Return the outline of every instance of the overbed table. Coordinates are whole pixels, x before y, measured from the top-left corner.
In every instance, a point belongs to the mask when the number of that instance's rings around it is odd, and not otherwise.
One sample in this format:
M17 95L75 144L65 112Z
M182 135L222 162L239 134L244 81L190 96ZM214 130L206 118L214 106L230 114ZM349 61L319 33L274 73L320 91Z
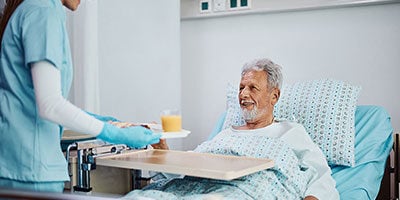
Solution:
M274 165L273 160L267 159L245 157L221 155L206 153L200 153L188 151L161 150L155 149L149 149L147 150L137 150L105 157L101 157L97 158L96 163L101 166L113 167L137 170L146 170L169 173L186 175L207 178L223 180L231 180L259 171L270 168Z

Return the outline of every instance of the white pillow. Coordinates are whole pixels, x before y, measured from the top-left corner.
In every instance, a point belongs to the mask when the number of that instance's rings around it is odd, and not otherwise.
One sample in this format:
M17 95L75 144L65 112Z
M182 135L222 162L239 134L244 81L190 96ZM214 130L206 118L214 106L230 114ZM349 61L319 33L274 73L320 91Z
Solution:
M311 138L321 149L325 155L330 165L337 165L354 166L355 159L354 150L355 126L354 118L356 106L361 87L352 85L341 81L329 79L318 80L296 83L282 87L281 96L278 102L275 106L274 112L275 118L282 119L294 120L304 126ZM227 91L227 113L225 121L222 128L225 129L232 125L242 125L245 123L243 119L240 107L238 103L237 87L229 85Z

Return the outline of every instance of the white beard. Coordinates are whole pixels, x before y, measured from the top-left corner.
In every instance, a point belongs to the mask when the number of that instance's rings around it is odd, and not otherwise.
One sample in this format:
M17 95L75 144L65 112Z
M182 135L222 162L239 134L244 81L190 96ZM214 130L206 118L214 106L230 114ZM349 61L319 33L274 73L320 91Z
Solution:
M257 117L258 116L267 112L267 109L263 109L261 110L256 107L258 106L254 106L252 110L242 109L242 112L245 122L250 122L254 121Z
M243 116L245 121L248 122L253 120L257 117L258 113L259 115L257 107L255 106L252 110L242 109Z

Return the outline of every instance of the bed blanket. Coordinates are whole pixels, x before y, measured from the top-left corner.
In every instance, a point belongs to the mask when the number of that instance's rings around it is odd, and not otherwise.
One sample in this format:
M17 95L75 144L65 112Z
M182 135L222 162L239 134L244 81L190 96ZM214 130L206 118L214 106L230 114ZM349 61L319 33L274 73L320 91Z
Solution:
M158 181L151 184L142 190L135 190L127 194L124 199L141 199L145 198L162 199L244 199L280 199L284 200L293 199L302 199L308 183L316 173L306 166L302 166L300 161L292 150L285 142L278 138L261 137L258 135L241 135L233 134L226 137L215 138L210 141L204 142L195 149L196 152L200 152L261 158L266 158L273 159L275 163L274 167L266 170L261 171L236 179L229 181L216 180L187 176L183 178L176 178Z

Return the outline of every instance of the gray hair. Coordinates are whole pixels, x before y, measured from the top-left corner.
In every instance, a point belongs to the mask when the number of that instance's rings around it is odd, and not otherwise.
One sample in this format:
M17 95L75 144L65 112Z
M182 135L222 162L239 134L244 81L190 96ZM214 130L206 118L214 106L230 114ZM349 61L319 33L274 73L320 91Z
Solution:
M282 67L276 64L269 59L265 58L261 58L263 59L256 59L247 63L244 64L241 75L243 76L245 74L250 71L262 71L266 72L267 76L268 87L276 88L281 89L283 78L281 71Z

